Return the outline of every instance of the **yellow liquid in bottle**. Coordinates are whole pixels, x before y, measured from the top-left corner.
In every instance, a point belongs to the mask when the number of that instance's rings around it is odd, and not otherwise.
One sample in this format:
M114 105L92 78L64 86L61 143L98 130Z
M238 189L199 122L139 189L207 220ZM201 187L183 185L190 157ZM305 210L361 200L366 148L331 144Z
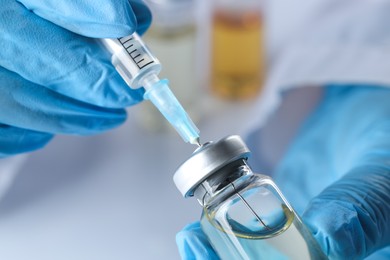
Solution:
M265 75L265 60L263 36L263 24L261 15L258 9L254 11L237 12L227 11L216 11L213 16L212 35L212 66L211 79L212 89L218 96L229 99L245 99L253 97L259 92L263 84Z

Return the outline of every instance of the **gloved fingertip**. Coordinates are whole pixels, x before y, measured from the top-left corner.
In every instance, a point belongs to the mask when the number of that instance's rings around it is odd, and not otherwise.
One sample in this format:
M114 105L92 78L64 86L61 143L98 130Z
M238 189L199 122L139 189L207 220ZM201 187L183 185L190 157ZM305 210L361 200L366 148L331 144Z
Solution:
M47 145L54 136L51 134L29 130L0 124L0 158L33 151L40 149Z
M94 104L102 107L113 108L122 108L129 107L135 105L144 100L143 96L145 92L144 88L133 89L128 86L119 75L114 76L116 77L112 77L106 80L101 88L101 89L105 89L104 90L101 96L98 96L96 92L94 96L91 96L91 100L90 102Z
M145 4L144 2L140 1L130 1L131 7L135 14L137 22L137 26L136 30L138 34L143 35L149 27L151 23L152 19L152 14L150 10Z
M109 12L105 12L100 17L96 16L90 20L79 20L78 29L74 32L87 36L97 38L117 38L132 34L136 31L141 35L148 29L151 23L152 17L151 11L149 9L142 1L130 1L130 3L125 1L126 6L121 8L122 12L118 10Z
M133 12L130 5L125 13L121 15L117 15L113 17L107 17L109 18L104 20L98 19L100 20L93 21L93 23L87 24L80 26L80 34L91 37L96 38L117 38L133 34L136 30L137 26L137 19Z
M303 220L309 229L311 230L314 237L318 242L323 252L331 259L342 259L355 258L358 256L364 256L366 251L364 244L365 235L359 219L358 214L355 208L352 204L342 201L314 199L309 206L307 211L303 215Z
M184 227L176 236L176 241L180 255L181 255L182 259L195 259L199 260L203 259L206 260L219 259L215 252L208 241L206 236L203 232L200 226L200 222L194 222Z
M34 134L30 134L28 137L30 144L28 148L28 150L26 150L26 152L40 149L46 146L54 137L54 135L45 133L36 133Z
M150 22L149 24L138 24L136 31L141 37L147 30L150 26Z
M108 17L97 17L93 19L83 19L77 20L76 18L72 24L59 24L63 27L78 34L89 37L94 38L117 38L132 34L136 31L137 25L137 20L134 14L131 10L131 7L128 7L130 10L124 14L111 17L108 14Z
M127 94L126 99L122 102L121 103L125 104L127 106L131 106L136 104L144 100L145 89L143 87L136 89L131 89L128 87L126 87Z
M198 229L202 228L200 227L200 223L199 221L195 221L195 222L188 224L182 229L182 231L186 231L191 230Z
M190 234L188 234L188 231L183 231L185 230L181 231L176 235L176 242L181 259L186 260L196 259L196 255L193 252L193 244L189 240Z

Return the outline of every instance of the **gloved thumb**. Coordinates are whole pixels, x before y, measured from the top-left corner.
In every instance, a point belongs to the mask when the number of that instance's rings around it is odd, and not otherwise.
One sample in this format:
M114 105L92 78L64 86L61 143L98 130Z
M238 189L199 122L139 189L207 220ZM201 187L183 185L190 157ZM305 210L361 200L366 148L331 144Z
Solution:
M377 250L389 245L390 243L390 166L362 166L352 170L342 178L327 188L320 194L311 201L303 216L303 220L313 232L313 234L319 243L326 255L331 259L362 259Z

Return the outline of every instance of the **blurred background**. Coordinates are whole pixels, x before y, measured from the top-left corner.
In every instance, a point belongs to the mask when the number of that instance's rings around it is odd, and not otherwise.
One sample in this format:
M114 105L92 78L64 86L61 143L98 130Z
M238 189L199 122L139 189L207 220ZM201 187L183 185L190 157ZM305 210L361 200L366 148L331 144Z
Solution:
M0 259L38 259L42 260L83 259L180 259L175 243L175 234L188 223L200 219L201 208L195 199L184 199L174 185L172 177L179 165L188 158L196 147L184 143L155 108L146 101L139 105L128 109L128 119L125 124L114 130L100 135L88 137L58 136L44 149L33 153L0 161L1 170L7 172L7 177L0 181L0 187L9 188L0 199ZM262 1L256 0L235 1L229 0L148 0L154 19L151 28L142 38L161 62L163 67L160 77L169 79L172 90L201 131L201 141L219 140L227 135L236 134L244 135L257 99L261 96L266 73L263 9ZM7 167L7 161L18 161L18 167Z

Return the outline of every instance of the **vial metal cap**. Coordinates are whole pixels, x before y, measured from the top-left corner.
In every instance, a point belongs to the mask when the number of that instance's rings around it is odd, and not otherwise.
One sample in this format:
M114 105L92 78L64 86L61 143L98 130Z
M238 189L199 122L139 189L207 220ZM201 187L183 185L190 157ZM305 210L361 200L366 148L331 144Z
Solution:
M175 173L173 179L176 186L185 198L193 196L195 188L206 179L221 168L230 163L239 159L247 159L250 155L250 151L242 139L238 135L233 135L222 139L216 143L212 142L206 143L194 151L193 155L178 168Z

